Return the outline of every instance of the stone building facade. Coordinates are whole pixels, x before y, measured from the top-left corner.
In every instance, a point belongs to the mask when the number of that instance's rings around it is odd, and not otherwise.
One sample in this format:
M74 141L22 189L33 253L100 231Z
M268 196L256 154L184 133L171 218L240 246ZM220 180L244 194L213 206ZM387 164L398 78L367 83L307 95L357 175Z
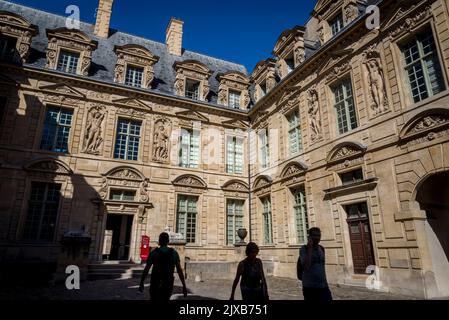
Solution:
M91 263L107 260L140 261L140 237L148 234L154 247L159 233L167 229L181 234L186 243L181 249L193 272L222 272L216 276L231 277L242 252L235 247L238 228L247 228L250 240L260 244L260 253L269 274L294 278L299 247L307 241L307 229L313 225L322 228L329 282L366 286L373 278L380 289L428 298L449 295L448 183L449 153L448 65L449 61L448 2L443 0L379 1L374 9L370 0L318 1L307 25L284 31L275 44L272 57L258 63L250 75L243 66L188 51L182 47L183 22L175 18L169 22L165 45L109 29L113 0L100 0L96 25L81 23L79 30L65 28L65 18L0 0L1 73L0 78L1 115L0 138L0 261L57 261L61 255L61 239L70 234L88 235L92 240L86 256ZM376 12L380 13L379 24L369 30L365 21L376 18Z

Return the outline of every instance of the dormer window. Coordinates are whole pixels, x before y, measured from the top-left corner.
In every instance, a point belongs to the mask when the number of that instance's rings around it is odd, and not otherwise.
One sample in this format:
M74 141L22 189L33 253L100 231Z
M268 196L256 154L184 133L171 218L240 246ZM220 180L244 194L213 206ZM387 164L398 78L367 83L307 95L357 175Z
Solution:
M263 82L259 85L260 89L261 96L259 97L262 97L266 95L267 93L267 88L266 81Z
M235 71L230 71L223 74L218 74L215 78L219 81L218 104L226 106L230 108L237 109L246 109L250 103L250 99L249 90L250 82L247 76L241 72Z
M30 24L27 20L16 14L11 12L1 11L0 14L0 60L8 62L21 63L25 63L29 54L32 38L39 33L38 27Z
M285 60L286 65L287 69L287 74L291 72L295 69L295 62L293 54L290 54Z
M17 39L12 37L2 36L0 36L0 59L4 61L10 62L14 61L16 54Z
M207 101L210 90L209 79L212 73L206 65L194 60L186 60L182 62L175 62L173 66L176 72L176 78L174 84L174 90L176 95L196 100Z
M137 67L129 66L127 68L125 83L127 85L140 88L142 87L144 70L145 69Z
M200 82L198 81L193 80L189 79L186 79L185 97L195 100L199 100L200 94Z
M80 55L79 53L69 52L70 51L61 50L59 54L57 69L59 71L69 73L76 74L78 67L78 66Z
M130 44L132 45L118 46L115 47L115 52L117 56L117 61L115 69L115 82L121 84L139 88L150 88L154 79L154 65L159 61L159 57L153 54L143 46Z
M343 28L344 27L343 16L342 14L338 14L335 18L330 21L329 24L331 28L332 33L332 37L336 36Z
M229 90L229 107L236 109L240 109L241 105L240 104L241 95L240 92L232 90Z
M47 35L49 42L47 49L47 59L46 68L63 72L85 76L88 76L92 58L92 53L97 47L97 42L93 41L85 34L82 31L63 28L52 30L47 30Z

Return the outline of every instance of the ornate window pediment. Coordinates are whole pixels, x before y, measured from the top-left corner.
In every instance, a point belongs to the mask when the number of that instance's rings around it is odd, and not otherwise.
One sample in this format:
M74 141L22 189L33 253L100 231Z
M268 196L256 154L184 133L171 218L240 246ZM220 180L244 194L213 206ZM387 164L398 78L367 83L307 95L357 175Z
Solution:
M116 46L114 50L117 56L117 61L115 69L115 82L122 84L128 84L130 83L127 78L130 68L136 68L142 71L142 77L137 84L135 80L132 85L144 88L151 88L152 81L154 80L154 70L153 66L159 61L159 57L154 54L143 46L130 44L131 45L120 46Z
M176 178L172 183L176 186L192 188L199 188L203 189L207 188L207 186L205 182L200 178L196 176L187 174L188 175L182 175Z
M282 180L291 178L296 176L305 174L308 169L308 167L303 163L294 161L287 164L282 171L280 176Z
M92 59L92 53L97 47L98 43L92 40L84 33L78 30L62 28L51 30L47 30L48 43L46 68L51 69L65 71L69 68L73 69L73 73L86 76L88 75ZM67 59L62 56L67 55Z
M230 92L237 91L240 95L239 103L239 108L243 109L247 109L250 102L250 97L249 90L250 82L247 76L240 72L234 71L230 71L223 74L218 74L216 78L219 82L218 104L227 106L234 107L230 101Z
M136 201L140 202L145 203L149 202L149 194L147 189L149 185L149 180L141 173L137 170L133 168L129 167L119 167L113 169L103 176L102 180L102 184L99 193L100 197L104 200L108 200L111 189L119 189L136 190Z
M421 142L429 141L433 140L443 135L449 134L449 109L431 109L423 112L412 118L403 128L400 133L400 142L407 142L413 140L420 139L424 140Z
M44 159L38 159L31 162L23 167L26 171L43 173L47 174L58 175L72 175L73 172L68 165L61 161L56 159L46 158Z
M265 175L260 175L262 176L257 177L254 182L253 185L253 189L257 190L258 189L265 188L271 186L272 182L272 180L270 177Z
M327 164L333 164L341 162L352 159L357 157L361 157L365 154L367 147L359 143L351 142L344 142L339 144L332 149L329 153L327 159Z
M274 48L273 53L278 59L278 68L281 78L283 78L286 76L305 60L304 37L305 27L296 26L283 32L279 37Z
M176 77L174 85L175 94L179 96L186 97L190 97L194 99L202 101L206 101L210 91L209 79L212 73L207 66L197 61L193 60L186 60L181 62L175 62L173 66L176 72ZM189 87L189 83L197 86L197 92L192 93Z
M37 26L31 24L26 20L22 17L14 13L4 11L0 11L0 35L16 39L16 54L13 58L13 60L21 63L25 63L27 58L29 54L32 38L38 34L39 30Z
M227 182L221 187L223 189L221 190L232 192L243 192L247 193L249 192L249 188L247 184L239 180L231 180Z
M256 102L258 101L276 86L276 61L271 58L264 60L259 62L254 69L251 75L251 79L255 85L255 94L254 94Z

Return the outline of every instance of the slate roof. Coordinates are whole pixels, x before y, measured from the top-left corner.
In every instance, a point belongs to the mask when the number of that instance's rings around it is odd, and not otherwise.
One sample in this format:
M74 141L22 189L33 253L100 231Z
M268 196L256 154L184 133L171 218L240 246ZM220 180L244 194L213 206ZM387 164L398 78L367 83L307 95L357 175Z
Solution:
M146 39L111 29L109 38L107 39L97 37L94 33L94 25L81 22L79 29L92 39L98 42L98 48L93 52L92 63L90 70L89 78L105 82L114 83L114 70L117 58L114 52L114 47L129 44L135 44L143 46L161 59L154 66L155 77L152 88L147 90L174 95L174 84L176 73L172 65L177 61L196 60L206 65L213 73L209 80L210 86L209 102L216 104L219 83L215 78L218 73L224 73L228 71L238 71L248 76L246 68L242 65L207 56L187 50L183 50L182 56L175 56L167 52L165 44ZM39 27L39 34L32 39L31 52L28 61L25 65L41 68L45 68L46 58L46 49L48 44L48 40L46 34L46 29L53 29L65 27L65 17L6 1L0 0L0 10L12 12L21 16L33 24Z

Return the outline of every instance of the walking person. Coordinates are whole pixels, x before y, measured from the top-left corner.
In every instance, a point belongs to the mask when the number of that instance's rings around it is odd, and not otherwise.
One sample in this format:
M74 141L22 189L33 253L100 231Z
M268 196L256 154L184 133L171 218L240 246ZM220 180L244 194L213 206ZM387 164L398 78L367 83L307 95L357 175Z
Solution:
M297 267L298 279L302 281L304 300L309 301L332 301L332 295L327 282L325 268L325 248L319 244L321 240L321 230L317 227L309 229L309 236L307 245L304 245L300 250L300 254Z
M159 247L151 252L148 258L146 266L143 272L139 288L139 291L143 293L145 280L152 266L153 266L150 283L150 300L169 300L173 292L174 280L174 272L175 266L183 287L183 291L184 297L187 297L187 291L183 271L180 262L179 255L175 249L168 247L169 239L168 233L164 232L159 235Z
M265 301L269 299L267 285L263 269L263 265L261 260L257 256L259 252L259 248L255 242L251 242L247 244L245 253L247 257L239 263L235 279L233 283L230 300L234 300L234 296L236 288L241 278L240 286L243 301Z

